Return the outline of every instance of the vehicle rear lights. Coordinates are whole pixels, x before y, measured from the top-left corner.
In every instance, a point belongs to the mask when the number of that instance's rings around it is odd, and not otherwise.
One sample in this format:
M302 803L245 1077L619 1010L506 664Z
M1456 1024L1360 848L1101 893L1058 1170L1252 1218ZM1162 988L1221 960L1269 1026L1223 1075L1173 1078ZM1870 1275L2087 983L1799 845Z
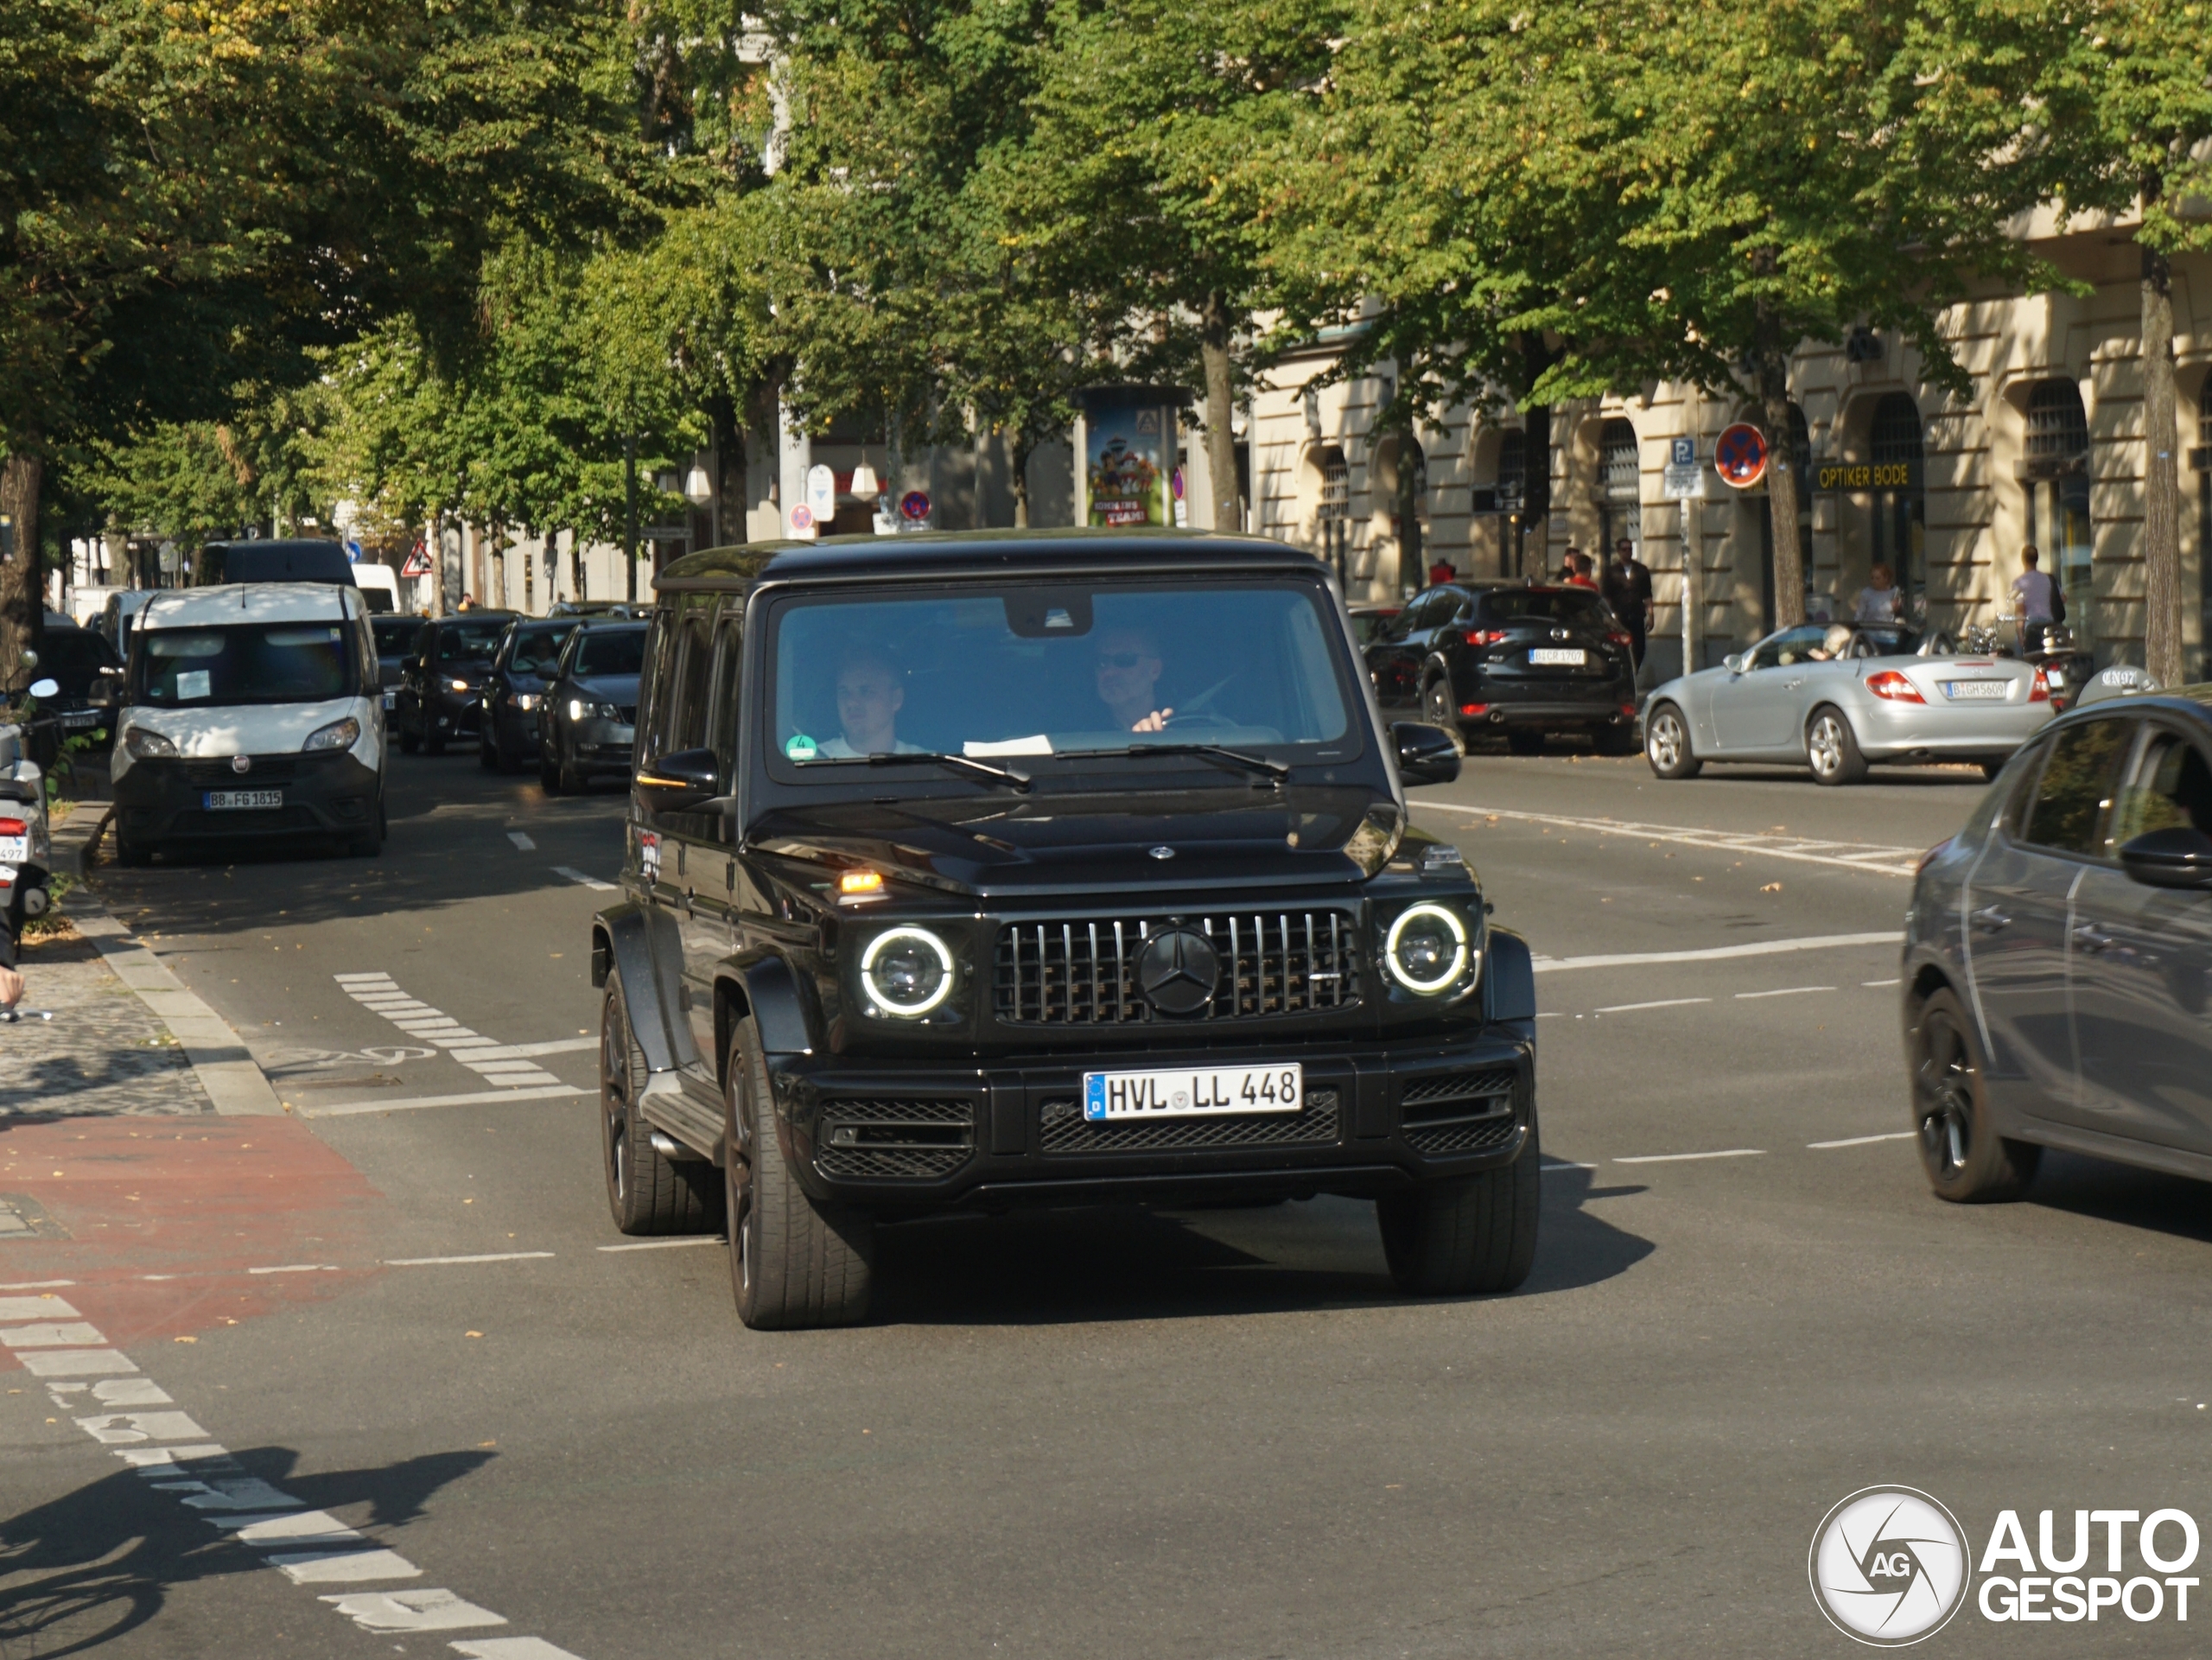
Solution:
M0 817L0 836L20 836L27 834L27 825L24 820L14 817Z
M1471 703L1459 705L1459 712L1461 716L1470 717L1479 717L1488 713L1491 705L1481 703Z
M1503 644L1508 639L1508 633L1503 629L1481 629L1466 632L1464 637L1466 644L1470 646L1478 647Z
M1904 673L1892 670L1878 671L1866 680L1866 689L1875 696L1887 700L1919 704L1925 701L1919 690Z
M2044 670L2039 667L2035 671L2033 684L2029 699L2030 703L2050 702L2051 691L2048 677Z
M868 944L861 962L861 976L877 1012L903 1018L920 1018L941 1004L953 988L954 964L949 946L935 933L921 927L902 926L880 933Z
M1624 717L1633 718L1637 713L1637 705L1631 703L1625 703L1620 705L1620 713Z
M1608 631L1605 637L1608 643L1624 649L1630 649L1633 646L1633 637L1623 629Z
M1467 927L1454 912L1439 904L1426 902L1411 906L1396 918L1385 938L1384 963L1389 976L1402 987L1419 995L1431 995L1445 991L1458 983L1468 964Z
M842 874L840 880L840 893L846 897L880 895L885 884L881 874L874 870L849 870Z

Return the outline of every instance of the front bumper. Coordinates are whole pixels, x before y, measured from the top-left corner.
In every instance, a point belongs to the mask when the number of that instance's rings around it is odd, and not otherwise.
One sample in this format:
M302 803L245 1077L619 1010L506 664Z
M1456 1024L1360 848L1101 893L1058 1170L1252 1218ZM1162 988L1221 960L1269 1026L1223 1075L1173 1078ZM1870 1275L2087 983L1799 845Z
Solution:
M629 724L605 720L589 719L567 723L564 749L576 768L588 773L618 772L626 778L631 772L635 746L635 728Z
M804 1186L817 1199L897 1212L1136 1199L1173 1203L1224 1195L1376 1194L1511 1162L1526 1147L1534 1111L1534 1046L1507 1027L1491 1026L1460 1039L1389 1046L1243 1043L1202 1049L887 1065L810 1054L772 1057L771 1072L785 1153ZM1298 1113L1086 1123L1079 1109L1084 1071L1179 1065L1231 1065L1294 1060L1303 1064L1305 1103Z
M193 838L224 839L320 833L343 835L363 831L376 823L380 776L348 751L254 757L247 772L236 772L230 758L160 758L134 760L113 785L118 824L124 833L143 845ZM211 792L277 791L283 799L274 808L210 809L206 801Z
M465 738L477 735L481 698L478 691L454 692L448 690L436 692L429 701L429 731L439 738Z

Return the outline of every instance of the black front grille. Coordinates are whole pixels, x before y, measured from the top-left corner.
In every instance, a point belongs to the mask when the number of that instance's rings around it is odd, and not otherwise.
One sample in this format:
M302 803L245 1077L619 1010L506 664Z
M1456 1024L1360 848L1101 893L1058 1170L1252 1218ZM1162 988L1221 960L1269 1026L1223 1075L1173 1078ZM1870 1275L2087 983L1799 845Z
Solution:
M312 810L302 805L273 809L214 811L188 810L176 812L167 826L168 832L179 835L245 833L284 830L317 830L321 824Z
M182 765L187 782L200 788L257 788L289 782L296 776L299 759L296 755L252 756L251 768L243 773L234 770L230 758L205 758L187 760Z
M994 1003L1000 1021L1018 1024L1077 1025L1136 1023L1161 1020L1142 995L1135 976L1138 957L1147 938L1172 925L1205 934L1220 957L1223 971L1215 995L1190 1019L1201 1021L1269 1017L1346 1008L1357 1003L1359 960L1355 916L1349 911L1330 910L1227 912L1192 916L1025 922L1001 928L995 956Z
M1040 1145L1045 1154L1110 1154L1132 1151L1330 1144L1339 1139L1339 1096L1335 1089L1308 1089L1300 1113L1093 1123L1084 1120L1076 1099L1046 1101L1040 1108Z
M1404 1138L1417 1152L1431 1156L1482 1150L1506 1144L1516 1132L1517 1120L1509 1103L1493 1116L1474 1121L1408 1129Z
M1453 1073L1410 1078L1404 1085L1400 1097L1402 1110L1426 1103L1453 1102L1475 1097L1510 1095L1516 1081L1516 1073L1509 1067L1478 1072ZM1430 1113L1416 1114L1408 1110L1402 1114L1406 1122L1437 1116Z
M943 1177L959 1168L974 1153L975 1103L966 1099L842 1099L823 1102L816 1138L816 1166L825 1176L921 1180Z
M1519 1124L1514 1100L1518 1074L1509 1067L1414 1078L1402 1086L1400 1119L1403 1138L1417 1151L1430 1156L1481 1150L1507 1143Z

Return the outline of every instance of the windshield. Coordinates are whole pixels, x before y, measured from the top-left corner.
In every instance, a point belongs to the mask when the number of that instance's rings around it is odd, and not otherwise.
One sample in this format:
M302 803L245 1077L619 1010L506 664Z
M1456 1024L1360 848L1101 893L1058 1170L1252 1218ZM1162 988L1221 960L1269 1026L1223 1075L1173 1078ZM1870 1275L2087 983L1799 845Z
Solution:
M575 623L530 626L518 630L508 667L518 673L533 673L550 678L561 648L575 626Z
M645 634L644 627L617 629L589 629L579 644L572 672L580 677L635 676L640 673Z
M117 656L104 637L86 630L67 631L54 628L48 633L39 669L58 681L65 696L83 696L88 693L92 679L101 672L120 666Z
M1322 759L1301 748L1336 743L1332 760L1352 754L1351 693L1330 638L1342 638L1316 584L1281 581L1195 585L1080 584L905 593L895 598L821 598L788 602L775 615L773 741L776 754L805 767L888 753L1033 757L1150 745L1208 744L1269 754L1281 760Z
M1483 601L1486 619L1497 621L1532 620L1554 620L1588 626L1600 626L1611 620L1610 612L1598 595L1586 592L1553 589L1508 590L1488 593Z
M420 619L409 617L372 620L372 625L377 651L380 658L408 655L415 649L424 625Z
M354 690L354 658L342 626L332 623L278 623L182 629L140 630L134 664L131 702L152 706L319 702L351 695Z
M478 620L447 624L441 632L438 660L442 664L489 658L495 651L500 636L513 619L505 615Z

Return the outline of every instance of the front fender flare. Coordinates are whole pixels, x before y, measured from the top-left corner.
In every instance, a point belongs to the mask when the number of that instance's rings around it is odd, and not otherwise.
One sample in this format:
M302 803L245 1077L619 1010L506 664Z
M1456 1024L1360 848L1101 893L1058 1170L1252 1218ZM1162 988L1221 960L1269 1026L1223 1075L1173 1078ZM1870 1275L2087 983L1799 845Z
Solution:
M1536 1004L1534 988L1532 953L1525 940L1515 932L1494 927L1489 931L1488 957L1484 974L1484 1014L1490 1022L1513 1026L1520 1036L1533 1045L1535 1036Z
M645 1056L650 1072L669 1072L678 1062L670 1038L669 1001L664 997L651 939L652 915L645 906L632 900L598 913L593 921L593 980L602 986L610 972L620 981L633 1034Z
M761 952L728 960L717 972L718 988L728 988L735 1002L754 1019L765 1056L772 1061L778 1056L811 1053L816 1046L811 986L784 957L771 952Z

